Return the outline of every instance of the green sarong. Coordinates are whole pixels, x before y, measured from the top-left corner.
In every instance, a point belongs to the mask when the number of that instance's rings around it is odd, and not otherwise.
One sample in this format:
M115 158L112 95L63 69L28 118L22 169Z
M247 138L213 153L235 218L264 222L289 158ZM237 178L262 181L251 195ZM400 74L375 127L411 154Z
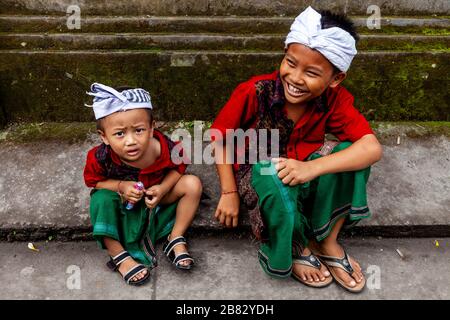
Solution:
M171 231L175 221L177 202L166 206L158 206L150 211L145 204L144 199L135 204L131 210L127 210L121 200L120 195L115 192L104 189L94 189L91 194L90 211L91 223L93 227L93 236L102 249L106 249L102 239L105 237L111 238L120 242L124 248L137 261L150 267L156 267L156 254L154 246L156 241L168 235Z
M370 172L370 167L357 171L323 175L309 182L292 187L288 185L284 185L277 175L277 171L271 162L261 162L254 165L252 169L252 185L258 196L258 204L263 220L268 231L268 241L261 244L258 254L260 263L264 271L274 277L286 277L290 275L292 270L292 242L299 242L307 247L308 239L314 239L320 241L326 238L337 221L343 217L346 218L345 226L354 225L360 220L371 216L367 205L366 186ZM333 149L332 154L350 146L351 142L342 142ZM313 153L308 157L307 161L321 157L320 153Z

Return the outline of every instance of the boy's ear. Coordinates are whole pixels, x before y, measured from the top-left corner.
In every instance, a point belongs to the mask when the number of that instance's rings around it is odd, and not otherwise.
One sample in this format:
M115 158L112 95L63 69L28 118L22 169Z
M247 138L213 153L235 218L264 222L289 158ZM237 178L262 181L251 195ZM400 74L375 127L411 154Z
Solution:
M109 145L109 142L105 134L102 130L97 130L97 131L101 138L104 144L105 143L107 145Z
M329 87L334 88L344 81L347 75L345 72L340 72L332 76L332 80L330 84L329 83Z

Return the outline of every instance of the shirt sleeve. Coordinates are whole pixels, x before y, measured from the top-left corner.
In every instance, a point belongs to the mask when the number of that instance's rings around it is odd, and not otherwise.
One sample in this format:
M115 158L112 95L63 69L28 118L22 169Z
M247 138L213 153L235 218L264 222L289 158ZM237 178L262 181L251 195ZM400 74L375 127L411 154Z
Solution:
M342 141L349 141L354 142L358 140L366 134L374 134L367 120L354 106L354 97L343 88L341 95L338 99L337 105L327 121L327 132L332 134Z
M180 144L181 144L181 141L173 142L170 138L165 135L164 135L168 148L168 156L169 162L168 169L172 169L175 170L181 174L184 174L187 168L187 163L189 163L189 159L186 158L186 155ZM176 145L179 151L178 155L182 160L183 158L183 162L179 164L174 163L172 160L172 150Z
M105 171L103 167L99 164L96 158L95 154L98 148L99 147L95 147L88 152L87 157L86 164L84 170L84 179L86 186L91 188L95 188L98 182L107 180L107 177L105 175Z
M230 98L223 108L220 111L213 123L210 129L216 129L211 131L211 139L214 141L219 141L226 137L226 130L229 129L245 128L252 123L256 116L257 106L256 89L253 81L250 80L240 84L233 92ZM219 134L216 130L217 130L221 133Z

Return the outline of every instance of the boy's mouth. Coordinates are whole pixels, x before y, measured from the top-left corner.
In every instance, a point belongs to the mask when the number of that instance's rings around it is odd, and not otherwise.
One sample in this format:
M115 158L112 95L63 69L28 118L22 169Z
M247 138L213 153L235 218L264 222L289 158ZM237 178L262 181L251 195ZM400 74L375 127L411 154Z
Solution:
M132 149L134 150L130 150L126 151L127 155L130 156L134 156L138 154L139 153L139 149Z
M287 86L287 90L290 96L295 97L300 97L308 93L308 91L306 90L302 90L302 89L291 84L287 82L286 81Z

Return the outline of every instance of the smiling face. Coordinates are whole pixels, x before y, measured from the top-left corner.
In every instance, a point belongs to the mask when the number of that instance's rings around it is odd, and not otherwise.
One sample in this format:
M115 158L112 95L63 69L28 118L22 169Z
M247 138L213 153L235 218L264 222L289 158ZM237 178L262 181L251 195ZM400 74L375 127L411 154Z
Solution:
M280 67L280 77L283 84L285 95L287 102L293 105L301 105L319 96L329 87L335 87L345 79L346 75L344 72L335 72L333 65L319 52L301 44L295 43L289 45Z
M98 130L104 143L111 146L112 150L124 161L128 163L133 163L143 159L147 155L150 150L150 140L153 136L153 121L149 117L149 113L144 109L134 109L126 111L114 113L102 119L101 126L103 130Z

